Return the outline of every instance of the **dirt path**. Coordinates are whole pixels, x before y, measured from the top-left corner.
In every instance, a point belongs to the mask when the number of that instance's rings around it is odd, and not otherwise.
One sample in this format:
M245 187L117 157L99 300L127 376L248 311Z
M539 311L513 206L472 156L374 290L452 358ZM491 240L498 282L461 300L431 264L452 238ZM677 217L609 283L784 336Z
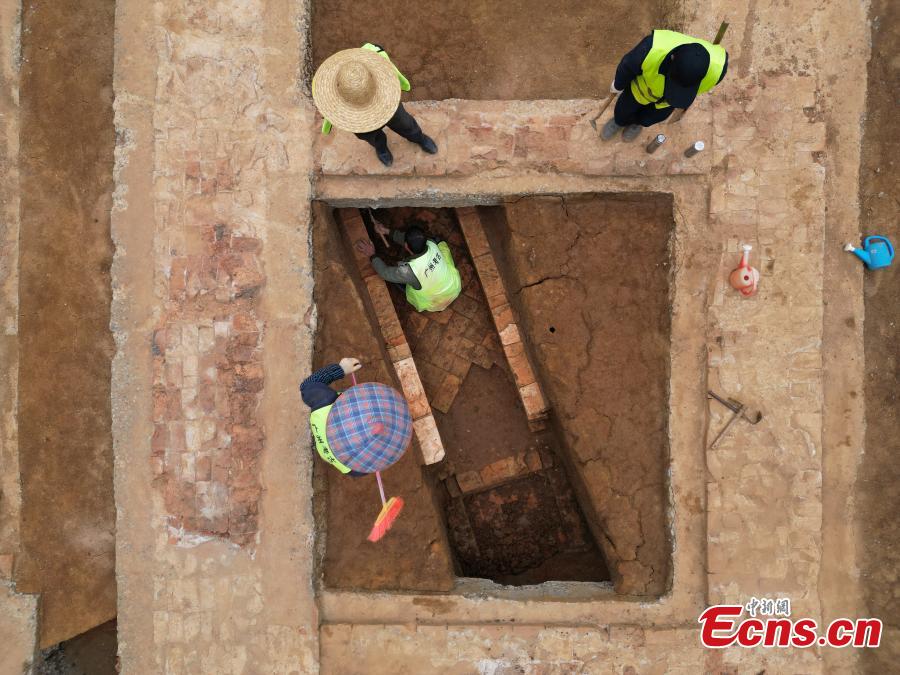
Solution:
M900 360L898 356L900 325L897 303L900 292L900 265L896 261L891 268L866 273L865 291L866 423L866 446L859 482L859 518L863 541L862 582L869 613L884 620L886 629L893 632L881 650L864 650L864 658L870 672L886 672L900 659L900 646L896 640L900 626L900 591L897 582L897 571L900 567L900 526L896 517L900 509L900 417L897 384L900 379ZM898 189L898 158L900 154L900 132L896 124L896 93L900 85L900 5L889 0L874 0L870 11L872 19L872 59L869 65L868 86L868 117L865 125L860 179L862 235L880 234L889 237L896 247L900 242L900 214Z
M22 479L22 536L25 554L15 573L19 591L41 593L41 646L51 645L113 618L117 612L114 567L115 509L113 499L110 406L110 360L114 346L109 329L111 243L109 230L114 139L112 100L114 1L87 0L80 2L30 2L23 5L21 96L21 170L19 435Z
M383 46L414 85L409 100L458 98L473 99L545 99L594 98L605 96L621 56L658 24L673 28L680 24L680 1L656 0L636 3L625 0L606 0L599 9L591 0L573 0L552 4L536 0L454 0L446 2L416 2L412 0L388 0L378 3L362 3L351 0L333 0L314 4L312 27L313 64L315 68L333 52L372 41Z
M537 365L575 465L602 523L606 540L604 551L620 593L661 594L668 583L670 555L665 514L670 317L667 243L673 226L670 200L661 196L590 196L566 198L525 198L507 204L505 223L501 209L484 209L482 218L496 251L503 249L509 293L518 303L525 331L535 351Z

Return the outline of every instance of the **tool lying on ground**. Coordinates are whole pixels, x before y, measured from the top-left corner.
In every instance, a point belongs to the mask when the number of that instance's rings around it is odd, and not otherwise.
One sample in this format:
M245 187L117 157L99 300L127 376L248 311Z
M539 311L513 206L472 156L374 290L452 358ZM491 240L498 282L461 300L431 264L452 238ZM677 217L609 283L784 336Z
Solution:
M716 45L720 44L729 25L728 21L722 21L712 44ZM678 123L683 117L686 111L685 109L678 109L670 116L668 124Z
M761 421L762 417L762 413L758 410L750 408L737 400L722 398L709 389L708 397L717 401L733 412L732 416L710 444L708 450L714 449L719 442L730 428L739 418L743 418L752 425L755 425Z
M751 245L743 245L743 251L739 266L732 271L729 278L730 283L734 289L738 290L745 296L750 296L757 292L760 275L757 269L749 265L749 254L752 249Z
M380 471L376 470L375 473L382 504L382 508L374 524L370 533L367 537L368 541L375 542L381 539L392 526L402 510L404 505L403 499L399 497L393 497L386 499ZM353 385L357 386L357 381L355 373L351 373Z
M596 123L598 118L602 116L614 99L615 100L619 94L613 94L611 93L606 99L602 105L598 113L589 122L592 127L595 131L598 131L597 125Z
M864 262L867 268L873 270L889 266L894 258L894 249L890 241L886 237L880 236L869 236L864 239L862 249L854 247L851 243L847 243L844 248L845 251L851 252Z

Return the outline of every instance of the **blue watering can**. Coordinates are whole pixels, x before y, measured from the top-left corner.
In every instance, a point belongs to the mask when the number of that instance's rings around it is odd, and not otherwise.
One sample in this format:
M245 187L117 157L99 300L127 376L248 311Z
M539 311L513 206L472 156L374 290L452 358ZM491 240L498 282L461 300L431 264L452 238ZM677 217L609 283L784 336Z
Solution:
M871 236L864 239L862 249L853 247L853 245L848 243L845 247L845 250L853 253L864 262L867 268L872 269L877 269L889 266L894 258L894 250L892 244L886 237L880 236Z

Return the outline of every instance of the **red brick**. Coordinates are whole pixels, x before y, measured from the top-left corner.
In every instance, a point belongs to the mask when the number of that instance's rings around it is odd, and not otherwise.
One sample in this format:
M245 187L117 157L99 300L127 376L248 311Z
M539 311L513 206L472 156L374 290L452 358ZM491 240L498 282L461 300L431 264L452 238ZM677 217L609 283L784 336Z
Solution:
M501 294L505 294L504 286L495 262L491 254L487 253L475 258L474 262L481 284L485 297L489 299Z
M470 361L474 360L474 350L476 345L470 340L462 337L456 347L455 353L459 356L464 358Z
M411 416L415 420L431 413L430 406L413 359L408 358L393 364L401 385L401 387L409 405Z
M420 335L417 343L416 350L417 354L424 354L429 355L437 349L443 335L444 326L436 322L429 321L428 325Z
M416 437L426 465L435 464L443 459L445 453L442 441L433 416L430 414L413 421Z
M460 473L455 476L457 482L460 490L464 493L467 493L479 490L483 487L481 476L478 471L469 471Z
M169 277L169 296L173 299L183 299L186 289L187 269L187 263L186 259L181 257L172 259Z
M198 456L195 466L196 476L197 481L208 481L211 479L212 471L212 463L209 455Z
M470 255L474 258L489 252L490 248L479 217L477 211L474 207L465 207L456 209L457 216L469 247Z
M164 422L157 422L154 426L154 431L151 438L151 453L155 455L164 455L169 443L169 439L168 428Z
M515 477L521 473L520 468L524 468L524 464L520 467L513 457L507 457L490 464L482 469L480 472L482 483L486 486L493 485L510 479Z
M412 353L409 345L406 341L402 341L398 346L388 346L387 350L389 359L392 363L395 363L411 357Z
M547 413L548 407L542 391L538 383L535 382L518 389L525 408L527 417L530 419L543 417Z
M506 346L522 341L516 323L511 323L504 328L503 330L499 331L499 335L502 345Z
M426 315L418 312L414 312L409 315L408 320L413 333L418 337L427 327L431 323Z
M259 326L254 316L245 312L239 312L234 314L231 320L231 325L235 331L244 332L256 332L259 330Z
M535 377L522 341L505 347L505 352L508 362L516 383L517 387L522 387L530 384L536 381Z
M514 315L511 306L508 304L503 304L491 310L497 332L499 333L505 329L510 324L515 323Z
M465 379L472 364L470 360L459 356L455 356L452 362L452 366L450 372L461 380ZM490 367L489 364L486 369Z
M448 374L441 385L432 402L434 408L439 410L444 413L448 413L459 391L462 381L460 378L452 374Z
M466 316L450 309L444 311L450 313L450 318L445 329L448 334L456 336L463 336L471 322Z

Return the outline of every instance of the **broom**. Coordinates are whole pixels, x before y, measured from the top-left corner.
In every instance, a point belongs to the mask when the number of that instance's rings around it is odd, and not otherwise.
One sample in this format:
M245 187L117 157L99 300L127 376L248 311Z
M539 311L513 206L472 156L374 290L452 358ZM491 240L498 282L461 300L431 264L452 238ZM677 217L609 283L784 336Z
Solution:
M402 510L404 505L403 499L399 497L392 497L386 500L382 479L379 471L375 472L382 504L382 508L367 538L369 542L377 542L387 533ZM354 387L357 383L355 374L350 374Z
M403 508L404 504L403 499L399 497L392 497L388 500L385 500L385 495L380 472L376 471L376 477L378 484L382 504L382 508L367 538L371 542L375 542L381 539L391 527Z

